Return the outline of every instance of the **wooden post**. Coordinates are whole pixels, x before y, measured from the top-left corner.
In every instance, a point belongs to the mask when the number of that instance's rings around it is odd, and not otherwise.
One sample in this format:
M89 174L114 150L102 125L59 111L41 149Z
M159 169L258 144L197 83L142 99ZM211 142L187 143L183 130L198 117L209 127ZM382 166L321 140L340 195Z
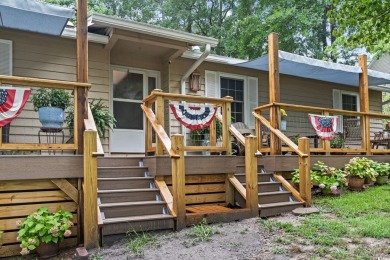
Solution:
M88 83L88 21L87 6L88 0L77 0L77 30L76 34L77 48L77 62L76 66L77 70L77 82ZM88 118L87 104L88 100L88 96L86 88L82 87L77 87L77 100L75 100L79 105L76 112L78 115L77 119L78 121L77 125L78 129L78 154L83 154L83 144L84 120Z
M164 98L161 96L157 96L156 100L155 105L156 118L159 124L164 128ZM157 138L156 141L156 155L163 155L163 144L159 138ZM152 91L152 94L162 92L162 90L158 89L156 89Z
M258 138L258 149L260 150L262 147L262 141L263 135L261 127L261 123L260 120L258 120L255 116L254 120L255 118L255 134ZM257 114L261 115L261 111L259 110L254 112L258 113Z
M88 249L98 247L98 235L97 196L97 159L92 153L97 151L97 144L96 139L97 133L96 131L86 130L84 133L84 197L84 219L83 223L84 231L84 246Z
M245 137L245 170L246 178L245 176L246 182L246 207L251 209L253 216L258 216L258 166L256 154L258 149L257 144L257 137L251 135Z
M186 227L185 190L185 169L184 146L184 139L183 135L173 135L171 139L172 141L172 148L176 154L180 156L179 158L172 159L172 182L173 204L173 208L177 215L176 229L180 230Z
M331 147L330 143L330 140L322 140L323 147L326 152L327 156L328 154L329 156ZM325 111L323 111L323 115L325 116L329 116L329 112Z
M222 129L223 147L227 148L226 154L231 156L232 151L230 139L229 130L231 123L231 102L233 98L229 96L226 96L222 107L222 120L223 118L222 125Z
M152 147L152 143L153 143L152 139L153 133L153 129L149 120L146 120L145 139L145 152L147 153L149 149L150 148ZM148 102L144 105L147 106L148 108L152 108L152 104ZM156 137L157 139L157 136Z
M310 206L311 202L311 191L310 170L310 142L309 138L305 137L299 138L298 145L299 150L303 153L309 155L306 157L299 157L299 181L300 179L299 191L301 195L305 200L306 202L306 206Z
M279 68L278 45L278 33L272 33L268 35L269 63L269 103L280 102L280 91ZM275 128L280 130L280 108L273 105L270 109L270 122L271 126ZM281 155L281 141L275 134L271 132L270 139L270 151L271 155Z
M225 183L225 191L226 197L225 195L226 200L226 204L228 207L229 203L232 207L233 206L235 205L234 193L235 189L231 182L230 183L230 178L235 176L234 175L233 173L232 173L228 173L230 174L226 174Z
M367 55L360 55L358 58L359 66L361 67L362 73L359 74L359 87L360 107L360 112L369 112L369 101L368 80ZM367 155L371 155L370 134L370 121L368 116L365 115L361 117L361 128L362 144L362 148L365 149Z
M216 142L217 140L216 135L217 137L216 132L216 121L219 119L214 118L214 119L210 125L209 128L210 126L210 133L209 131L210 135L209 137L210 139L210 146L216 146L217 142Z

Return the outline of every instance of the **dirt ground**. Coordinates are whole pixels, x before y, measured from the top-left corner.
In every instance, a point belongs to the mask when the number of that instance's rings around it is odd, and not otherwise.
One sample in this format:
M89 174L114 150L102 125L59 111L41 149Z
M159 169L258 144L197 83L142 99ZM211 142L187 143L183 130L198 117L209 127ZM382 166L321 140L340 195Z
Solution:
M212 224L213 230L217 232L207 241L196 242L189 234L193 229L187 228L178 232L167 231L151 233L154 240L144 247L143 253L137 255L128 249L129 238L127 237L121 239L113 238L109 241L105 241L105 247L89 251L91 260L111 259L116 260L141 259L160 260L166 259L175 260L231 260L235 259L239 260L244 259L274 260L295 259L336 259L325 253L320 257L317 253L320 247L303 241L296 241L292 243L284 244L279 238L288 238L283 230L275 229L269 230L266 226L262 225L259 218L254 218L230 223ZM289 222L295 224L299 223L301 218L290 213L281 216L270 218L284 223ZM385 247L389 248L390 242L386 240L367 239L364 244L370 248L374 247L381 248ZM368 258L342 258L345 259L390 259L390 255L383 250L376 250L378 253ZM56 259L75 259L74 248L61 252L61 255ZM26 258L17 257L11 259L37 259L32 255ZM352 250L355 245L350 242L348 246Z

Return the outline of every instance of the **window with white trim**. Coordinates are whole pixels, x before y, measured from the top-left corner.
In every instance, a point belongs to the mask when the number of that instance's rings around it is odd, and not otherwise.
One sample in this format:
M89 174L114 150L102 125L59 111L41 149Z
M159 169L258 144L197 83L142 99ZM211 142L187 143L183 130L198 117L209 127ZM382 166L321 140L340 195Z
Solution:
M254 129L254 119L251 113L258 104L258 79L254 77L250 77L242 75L231 74L211 71L205 71L205 81L206 85L205 90L207 97L217 97L232 96L234 100L231 107L233 122L245 122L250 128Z
M0 75L12 75L12 41L0 39Z
M353 111L360 111L359 96L359 94L354 92L343 91L343 90L334 89L333 92L333 108L338 109ZM356 116L339 116L339 124L337 128L337 132L344 132L344 120L346 120L350 119L354 121L353 119L356 119Z

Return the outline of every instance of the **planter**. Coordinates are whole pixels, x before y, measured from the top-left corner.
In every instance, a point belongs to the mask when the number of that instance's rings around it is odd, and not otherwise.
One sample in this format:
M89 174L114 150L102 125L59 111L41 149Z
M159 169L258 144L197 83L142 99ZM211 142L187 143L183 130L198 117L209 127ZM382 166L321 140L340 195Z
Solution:
M58 129L62 128L62 125L64 121L64 110L60 108L54 107L42 107L38 109L39 115L39 119L42 125L42 128L49 128Z
M383 176L377 176L376 181L375 183L379 185L387 184L389 177L390 176L387 175Z
M372 185L376 182L374 181L370 178L365 178L364 180L364 184L371 185Z
M287 127L287 121L285 120L281 120L281 131L284 132L286 131Z
M350 189L356 191L361 191L363 188L364 184L364 180L363 178L355 177L350 177L348 183Z
M42 242L36 249L36 250L40 257L40 259L45 259L52 258L58 255L59 253L59 243L55 243L53 242L47 244L47 243Z

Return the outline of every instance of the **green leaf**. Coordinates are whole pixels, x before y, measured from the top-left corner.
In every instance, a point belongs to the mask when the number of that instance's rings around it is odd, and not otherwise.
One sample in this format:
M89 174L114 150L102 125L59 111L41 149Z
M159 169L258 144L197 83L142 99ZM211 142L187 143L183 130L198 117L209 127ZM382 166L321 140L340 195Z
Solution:
M35 228L35 230L39 231L40 230L44 227L44 225L40 223L38 223Z

